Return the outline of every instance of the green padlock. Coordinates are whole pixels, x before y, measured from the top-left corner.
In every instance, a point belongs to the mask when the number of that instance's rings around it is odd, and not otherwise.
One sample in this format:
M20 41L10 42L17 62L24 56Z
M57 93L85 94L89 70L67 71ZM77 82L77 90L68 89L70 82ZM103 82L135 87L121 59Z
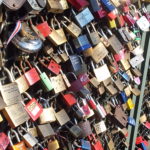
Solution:
M35 66L37 70L40 74L40 76L41 82L45 91L48 92L54 89L53 88L53 87L51 82L49 78L45 72L42 73L38 66L36 64Z

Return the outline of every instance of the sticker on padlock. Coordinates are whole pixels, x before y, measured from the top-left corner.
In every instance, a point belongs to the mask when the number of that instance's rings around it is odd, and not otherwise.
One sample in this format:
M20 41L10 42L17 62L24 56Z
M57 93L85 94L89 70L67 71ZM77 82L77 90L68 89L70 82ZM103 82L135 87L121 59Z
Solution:
M42 107L35 98L33 98L26 92L22 93L30 100L26 105L24 102L22 102L24 106L25 109L30 116L33 121L37 120L40 116L43 111L43 108Z

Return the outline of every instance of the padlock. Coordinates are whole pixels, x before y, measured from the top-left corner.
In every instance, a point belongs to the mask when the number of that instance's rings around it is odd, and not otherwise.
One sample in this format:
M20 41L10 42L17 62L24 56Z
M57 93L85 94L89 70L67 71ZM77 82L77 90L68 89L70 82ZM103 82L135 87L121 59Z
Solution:
M67 106L67 107L71 107L78 102L77 101L77 100L75 96L72 92L68 92L70 93L62 94L62 96L63 100Z
M84 150L91 150L91 145L89 141L82 139L81 140L81 148Z
M83 111L79 104L78 103L74 105L71 107L71 108L73 112L73 113L75 116L76 117L79 119L83 119L84 117L85 116Z
M87 73L83 73L83 74L78 75L78 78L81 82L83 86L84 86L90 82L90 81L89 77Z
M101 61L108 55L108 51L102 42L100 42L94 47L93 48L93 52L91 56L94 62L96 63L100 63L100 61Z
M4 68L4 72L6 72L9 78L10 83L8 83L4 85L1 84L0 87L2 97L1 99L1 103L3 108L6 106L12 105L18 103L22 101L22 98L20 93L19 90L18 86L16 82L14 82L14 80L9 70L5 67Z
M64 10L62 5L60 1L58 0L48 0L47 4L47 8L48 12L57 13L62 13Z
M134 46L137 46L131 50L131 53L135 55L142 55L144 51L142 47L142 46L137 43L134 43Z
M120 79L118 78L114 80L114 83L116 87L119 91L123 91L124 87L124 85Z
M141 91L137 88L131 88L132 95L133 93L135 96L139 96L141 93Z
M119 7L121 4L122 3L118 0L111 0L111 1L115 7Z
M20 70L15 64L11 69L11 73L14 78L15 82L19 85L18 86L20 93L26 92L29 88L29 85L25 77L25 75L22 75ZM15 78L15 76L16 76L14 72L12 71L17 70L17 73L19 73L19 77Z
M131 117L128 117L128 124L134 126L135 126L135 119Z
M91 62L91 63L94 73L99 82L101 82L107 79L111 76L109 70L107 66L104 62L105 61L101 61L102 66L100 66L97 68L96 69L93 62Z
M61 25L55 16L53 16L55 17L51 19L51 25L52 29L56 31L59 35L59 37L60 35L62 39L61 44L65 44L63 43L67 42L67 39L63 29L61 26Z
M99 118L105 118L107 114L103 106L101 105L97 102L96 105L96 110L95 108L96 113Z
M106 29L108 34L109 34L108 38L108 42L110 43L109 49L111 49L109 50L113 52L111 53L117 54L115 53L119 53L119 51L124 49L123 45L121 43L117 37L117 36L112 33L111 30L110 31L107 27Z
M104 7L108 12L113 12L111 11L115 10L115 6L108 0L102 0L101 2Z
M65 84L68 89L71 85L66 75L67 74L64 74L62 70L60 71Z
M92 134L88 136L89 142L90 140L92 150L104 150L104 149L100 141L96 139L95 135L92 133Z
M124 58L124 60L123 58L120 62L124 70L129 70L131 66L128 60Z
M85 9L80 12L81 13L76 14L74 10L72 8L72 12L74 16L76 21L79 25L81 28L82 28L92 21L94 18L94 17L90 11L89 8L85 8Z
M115 19L111 20L112 19L108 19L108 24L111 29L116 28L117 28L116 22Z
M75 39L73 39L73 42L75 47L77 51L78 52L82 52L86 50L91 47L91 45L86 35L81 35Z
M76 10L80 11L89 5L89 2L86 0L68 0L68 1Z
M10 142L8 136L3 132L1 132L0 135L0 149L2 150L6 150L6 149L8 146Z
M127 123L127 116L121 107L122 106L117 106L115 109L114 118L114 122L116 122L117 123L119 127L124 128L122 127L126 127Z
M26 11L32 14L37 14L44 9L47 3L46 2L48 1L45 0L41 1L35 0L37 1L33 0L27 0L24 6Z
M73 137L78 138L81 136L82 132L81 128L76 124L72 124L74 123L70 121L71 122L68 122L65 126L69 131L72 135Z
M14 11L15 11L21 8L25 2L25 0L21 0L21 1L17 3L18 2L14 0L10 2L9 2L5 0L4 1L0 2L1 5L2 3L3 2L3 4L9 8L10 9Z
M134 68L139 65L144 61L144 57L142 55L138 55L134 57L129 61L132 67Z
M69 72L67 76L69 77L70 74L73 78L73 79L68 78L71 84L71 87L69 87L69 90L75 92L79 92L80 90L83 86L81 82L76 76L74 73L70 72Z
M129 110L132 110L134 107L135 106L131 98L128 98L127 102L127 106Z
M100 3L96 0L92 0L88 1L90 2L92 9L96 18L101 19L107 16L107 12L104 10L102 6L100 6Z
M76 38L80 35L81 31L80 27L74 23L74 22L70 20L65 16L63 16L63 17L67 23L69 23L67 26L66 23L63 21L60 22L65 26L63 27L65 27L67 32L74 38Z
M87 50L83 51L83 53L84 57L88 57L92 56L94 49L93 51L93 47L88 48Z
M30 148L34 147L38 142L38 140L31 134L30 134L22 125L17 128L18 133L22 138L24 142L26 145L27 146Z
M60 148L59 143L57 139L56 140L54 136L52 140L49 140L48 145L48 150L58 150Z
M30 62L27 60L25 60L25 62L29 67L30 68L27 72L23 66L23 62L21 60L20 65L22 70L27 81L29 85L30 86L31 86L38 82L40 79L39 75L35 68L31 66Z
M72 48L70 44L68 43L67 42L64 46L64 49L67 54L69 58L69 61L68 59L67 65L69 65L68 69L66 70L74 72L81 71L83 68L82 67L82 63L84 68L84 64L85 63L80 62L82 61L82 59L79 55L75 54L74 53Z
M142 31L147 32L149 31L150 23L146 17L145 16L141 16L143 15L139 12L138 13L140 17L136 22L137 25Z
M63 10L67 10L69 7L67 0L60 0L59 2L61 5L63 9Z
M122 78L128 82L129 82L131 78L129 76L125 71L124 73L121 69L118 73Z
M135 25L136 21L134 19L131 14L127 13L128 14L123 15L123 17L128 26L130 27L134 25Z
M106 131L107 129L104 121L101 121L101 122L94 124L94 127L97 135Z
M46 39L44 36L36 26L36 25L33 24L32 19L29 20L31 28L38 36L42 41L45 41ZM43 33L45 33L44 31Z
M67 88L62 75L60 73L59 75L52 77L50 77L50 79L54 89L54 92L55 94L65 91Z
M114 86L114 85L110 83L111 84L109 84L105 87L107 91L108 91L111 96L113 96L117 94L118 92L118 91Z
M70 119L68 115L64 109L59 110L61 111L55 112L55 114L56 118L59 123L61 126L65 124L70 121Z
M34 123L34 122L31 121L31 120L27 120L29 121L26 121L26 128L27 132L28 132L34 137L38 137L37 129Z
M50 58L54 60L54 61L59 64L63 61L62 60L59 55L60 54L56 53L52 52L50 55Z
M61 56L59 57L63 60L61 61L64 62L64 63L68 61L69 57L68 56L64 50L60 50L62 49L60 48L57 50L59 55Z
M37 53L42 47L43 42L42 41L35 32L31 29L27 23L23 22L24 23L21 23L20 27L18 23L15 29L18 29L19 32L20 30L20 34L13 34L18 32L15 31L13 32L7 43L9 43L10 40L15 46L16 47L20 50L27 53Z
M79 127L83 130L82 131L81 137L83 138L87 137L92 134L91 125L90 127L90 123L87 119L86 121L82 121L78 123Z
M16 131L12 129L10 130L12 131L8 131L8 137L10 141L10 149L13 150L17 150L22 149L23 150L27 150L26 146L25 145L24 141L21 141ZM10 137L14 134L15 136L17 141L16 145L15 143L14 145L12 140L14 140Z
M93 46L97 45L100 41L100 38L98 32L97 32L95 27L93 23L90 23L90 27L89 25L86 26L87 32L88 30L88 35L91 43L92 43ZM93 28L90 28L91 27Z
M41 72L41 71L37 65L34 65L37 70L38 71L40 75L39 74L43 88L46 92L48 92L54 89L53 88L53 87L51 82L49 78L45 72Z
M38 125L37 127L38 135L44 139L45 138L49 138L51 136L55 135L55 133L53 129L49 123L45 123L47 124Z
M22 101L22 102L24 106L24 108L29 115L33 121L36 121L40 116L43 111L43 108L42 107L35 98L33 98L28 94L30 93L24 92L23 95L24 95L29 99L29 103L28 101L26 105L25 101Z
M40 96L39 100L43 106L43 111L40 115L39 119L38 120L40 124L51 123L56 121L55 112L54 114L54 109L51 105L51 108L47 100L41 97Z
M51 34L52 30L48 24L46 20L45 22L44 19L42 16L40 17L42 21L43 22L37 25L36 26L36 27L39 31L45 38L48 37L49 34Z
M119 96L122 102L122 103L126 103L128 99L126 94L123 90L122 93L121 91Z
M47 57L43 57L43 60L39 58L39 62L46 68L48 69L56 75L58 75L60 73L61 67L60 65L56 63L53 59L49 60ZM48 62L48 64L44 63L47 62Z
M120 27L120 28L124 26L125 25L125 21L123 17L124 16L119 14L116 19L116 23L118 28Z

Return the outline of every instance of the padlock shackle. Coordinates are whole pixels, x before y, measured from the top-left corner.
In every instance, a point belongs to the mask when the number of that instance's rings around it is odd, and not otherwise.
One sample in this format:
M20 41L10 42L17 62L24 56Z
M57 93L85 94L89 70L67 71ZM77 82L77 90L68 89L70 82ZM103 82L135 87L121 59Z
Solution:
M3 67L4 70L7 74L8 75L11 82L14 82L14 79L10 71L5 67Z
M17 142L20 142L21 141L16 131L12 129L10 130L9 130L7 134L10 142L10 145L13 146L14 145L11 138L11 134L13 133L17 139Z
M41 64L46 68L48 67L48 64L46 64L43 62L41 58L38 59ZM44 57L42 58L48 62L50 62L50 60L46 57Z
M23 72L24 74L25 72L25 68L23 66L23 61L21 59L20 64L20 66ZM25 63L29 66L30 70L31 69L33 68L30 63L26 58L24 62Z
M55 16L53 16L55 17L51 19L51 25L52 29L56 29L55 27L57 24L59 30L61 27L61 25Z
M36 65L38 64L34 64L34 66L39 73L42 74L42 73L38 66Z
M72 55L74 54L73 50L71 46L67 41L64 45L64 49L68 57L69 55L69 53L67 47L67 46L71 49L69 49Z
M62 17L68 22L71 23L71 20L69 19L65 16Z
M32 98L30 94L26 92L21 93L23 94L29 98L30 101Z
M44 99L46 98L39 97L39 102L41 102L41 101L45 103L44 106L42 102L42 104L44 107L45 108L49 108L50 106L48 100Z

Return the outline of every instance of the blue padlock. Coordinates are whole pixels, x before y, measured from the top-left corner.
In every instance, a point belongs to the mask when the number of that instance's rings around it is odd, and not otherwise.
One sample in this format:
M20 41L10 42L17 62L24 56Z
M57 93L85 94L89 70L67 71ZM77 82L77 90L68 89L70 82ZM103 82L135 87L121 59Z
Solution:
M108 0L99 0L104 7L108 12L111 12L116 9L114 5Z
M73 42L77 51L78 52L82 52L86 50L91 47L92 47L86 35L82 35L73 40Z
M93 10L93 12L99 11L100 10L100 6L97 0L89 0L90 3Z
M128 82L130 81L130 77L129 76L126 72L120 71L118 72L121 77Z
M121 92L120 93L120 97L123 103L126 103L128 99L124 91L123 91Z
M94 18L94 17L90 11L89 8L86 8L83 10L78 14L77 15L73 9L72 10L72 11L74 15L77 22L81 28L82 28L92 21Z
M91 146L90 142L85 140L81 139L81 146L82 150L91 150Z
M134 126L135 126L135 119L131 117L128 117L128 124Z

